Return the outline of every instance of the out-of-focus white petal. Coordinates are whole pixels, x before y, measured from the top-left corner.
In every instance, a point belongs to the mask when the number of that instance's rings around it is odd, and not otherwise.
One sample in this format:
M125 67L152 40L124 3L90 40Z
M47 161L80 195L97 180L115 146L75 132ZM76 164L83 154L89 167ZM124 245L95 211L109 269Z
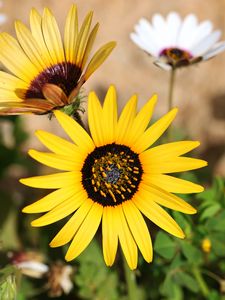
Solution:
M188 50L191 50L193 48L207 36L212 32L213 26L211 22L209 21L205 21L200 24L199 25L196 29L196 30L192 35L189 40L189 44L190 43L187 47Z
M168 64L161 61L155 61L154 64L159 67L167 71L170 71L171 70L171 66Z
M203 60L207 60L215 56L225 50L225 42L221 42L219 43L218 43L207 52L203 55Z
M154 47L153 43L151 44L148 40L146 36L145 38L135 33L131 33L130 36L131 40L143 50L147 52L151 55L153 56L157 56L158 50L157 52L156 47Z
M178 36L181 26L181 19L178 13L174 12L172 12L168 14L167 19L167 45L170 47L175 47L177 43Z
M201 56L205 54L219 39L221 35L221 32L218 30L211 33L211 34L207 36L193 48L191 50L192 55L197 56Z
M188 15L187 15L184 20L182 25L181 26L179 34L177 41L177 46L180 47L182 48L180 49L186 49L190 43L190 40L197 27L197 23L198 23L196 16L192 14Z

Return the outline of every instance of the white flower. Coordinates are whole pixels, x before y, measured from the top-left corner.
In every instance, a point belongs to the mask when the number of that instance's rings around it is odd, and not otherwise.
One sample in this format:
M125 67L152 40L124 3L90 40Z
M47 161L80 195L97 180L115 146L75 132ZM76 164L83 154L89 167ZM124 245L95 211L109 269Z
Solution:
M135 28L135 32L130 35L132 41L145 51L156 59L155 64L167 70L174 68L185 66L204 60L207 60L212 57L225 50L225 42L218 42L222 33L219 30L213 31L213 26L211 22L207 20L199 23L196 16L192 14L187 15L183 21L177 12L170 12L165 19L159 14L155 14L152 18L152 24L144 18L141 18Z

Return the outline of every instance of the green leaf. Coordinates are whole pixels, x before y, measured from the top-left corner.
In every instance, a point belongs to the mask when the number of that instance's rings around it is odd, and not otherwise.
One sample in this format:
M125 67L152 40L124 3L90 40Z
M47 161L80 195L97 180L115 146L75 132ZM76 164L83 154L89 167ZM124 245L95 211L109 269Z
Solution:
M176 245L173 239L169 236L163 232L160 231L157 235L155 241L154 246L154 250L160 255L164 258L168 259L172 259L175 253L176 249Z
M197 264L201 262L202 258L202 254L200 250L191 244L186 241L182 241L180 242L181 246L181 249L183 254L187 259L190 263L192 263Z
M175 279L177 283L181 286L185 287L191 291L195 293L197 293L199 290L198 284L192 276L184 272L177 272L175 275Z
M206 219L216 215L216 214L221 208L220 204L216 203L212 205L205 209L200 216L200 221L202 221Z

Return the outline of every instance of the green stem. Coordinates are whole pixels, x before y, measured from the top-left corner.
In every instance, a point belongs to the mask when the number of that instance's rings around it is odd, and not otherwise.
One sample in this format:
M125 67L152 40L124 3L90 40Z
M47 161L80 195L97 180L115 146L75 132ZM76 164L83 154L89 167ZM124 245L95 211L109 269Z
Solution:
M127 286L128 299L131 300L137 300L138 298L137 287L135 275L134 271L130 270L124 257L123 255L123 259L124 273L125 277Z
M175 75L176 71L173 67L170 72L169 88L168 97L168 112L172 109L173 105L173 95L175 83ZM167 139L169 143L171 140L171 125L168 129L167 134Z
M208 287L202 276L202 275L198 267L193 267L192 272L196 280L197 281L203 296L207 299L208 299L209 291Z

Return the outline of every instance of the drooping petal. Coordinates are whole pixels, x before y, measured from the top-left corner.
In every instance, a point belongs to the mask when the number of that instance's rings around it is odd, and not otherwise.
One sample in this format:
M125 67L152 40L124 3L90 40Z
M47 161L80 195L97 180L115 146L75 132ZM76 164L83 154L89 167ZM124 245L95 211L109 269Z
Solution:
M89 199L87 199L74 214L62 228L50 243L51 248L52 247L57 247L62 246L71 241L71 240L74 236L84 221L86 217L93 205L93 201Z
M132 201L127 201L122 204L124 214L126 218L128 225L136 243L142 254L144 258L147 262L151 262L152 260L153 253L152 248L151 238L147 227L142 215L135 205L134 205Z
M117 205L115 208L115 214L114 214L116 222L117 222L119 239L124 255L129 266L131 270L135 269L137 266L137 259L138 257L137 246L134 240L125 218L124 213L122 207L122 205Z
M149 199L147 200L151 205L151 201L154 201L163 206L168 208L188 214L192 214L196 213L196 209L194 208L182 199L181 198L170 193L165 190L162 189L156 185L150 183L146 177L144 175L143 181L144 182L140 184L139 193L143 199L143 197L145 197Z
M68 262L69 261L75 258L86 248L93 238L99 226L102 217L103 209L102 205L97 204L99 203L94 203L88 214L76 233L70 246L66 254L65 258Z
M116 221L115 212L116 208L108 206L105 206L103 210L102 227L102 243L104 259L107 266L111 266L114 262L117 250L118 244L118 229L117 227L118 225Z
M146 201L148 196L148 193L146 193L143 198L143 193L137 195L133 198L133 202L142 213L154 223L161 228L166 231L175 236L180 238L184 238L184 234L182 230L169 214L156 203L157 202L151 201Z
M30 224L34 227L39 227L48 225L56 222L66 217L72 213L80 207L87 199L87 195L85 191L84 190L80 190L70 198L67 199L42 216L37 219L36 219Z

